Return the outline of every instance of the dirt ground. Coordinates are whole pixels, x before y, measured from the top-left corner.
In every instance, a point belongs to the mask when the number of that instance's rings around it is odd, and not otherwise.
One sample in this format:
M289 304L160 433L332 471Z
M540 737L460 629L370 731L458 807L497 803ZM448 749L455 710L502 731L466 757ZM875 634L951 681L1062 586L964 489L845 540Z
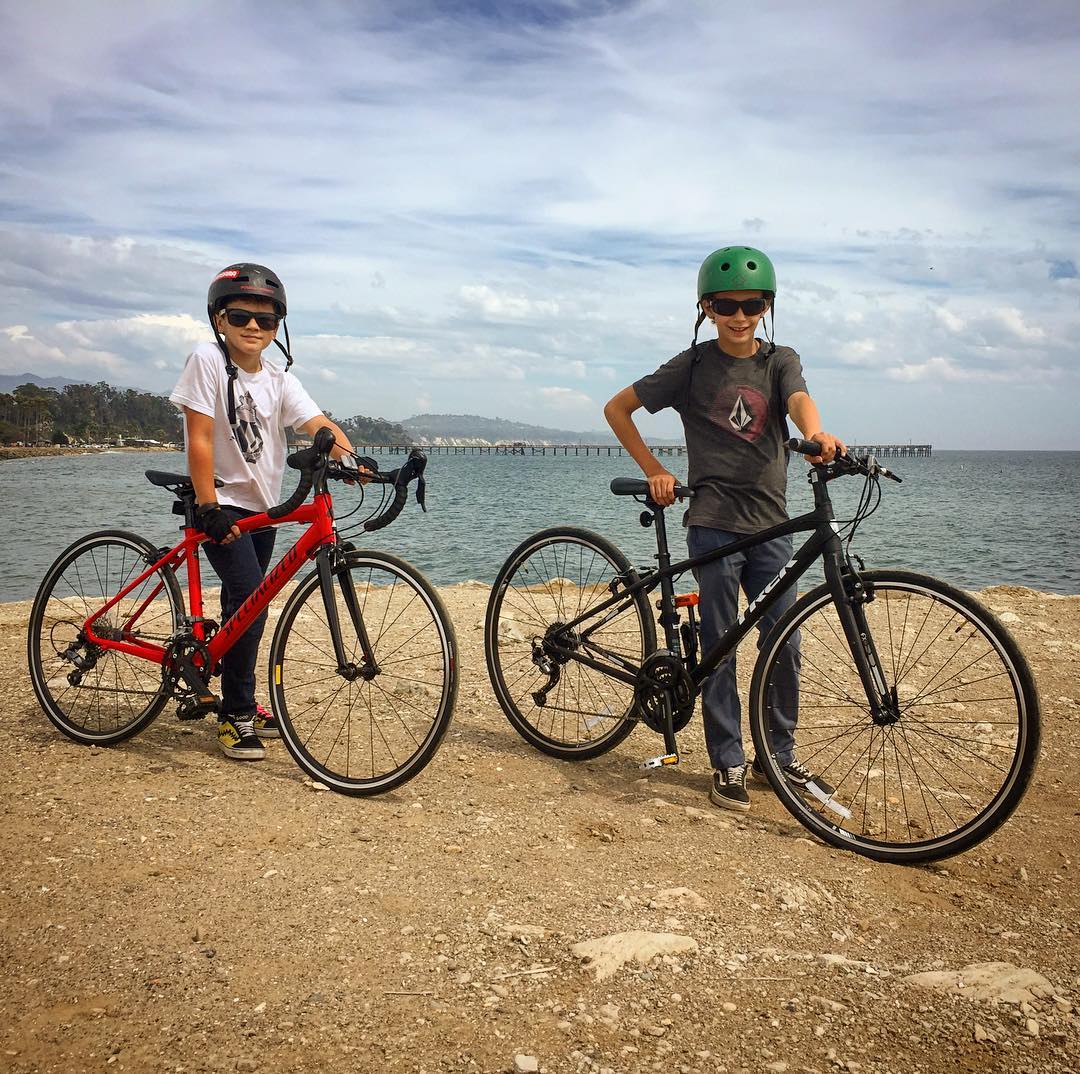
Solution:
M982 596L1007 619L1036 671L1043 708L1043 753L1033 787L1006 828L972 851L933 867L890 867L820 845L759 788L745 820L712 808L699 719L680 737L685 760L678 768L645 775L636 764L659 750L659 739L641 727L611 754L577 766L547 758L526 745L503 718L487 683L480 632L487 587L468 583L442 590L460 640L461 685L454 724L436 759L416 780L382 798L350 799L312 786L277 742L259 763L230 762L218 753L211 723L181 725L167 711L143 735L114 749L87 748L65 740L38 710L25 669L26 603L0 606L2 826L0 830L0 1070L14 1071L547 1071L553 1074L960 1071L1075 1071L1080 1063L1080 839L1079 599L998 586ZM601 977L571 950L578 943L632 930L675 936L670 952ZM1045 977L998 1000L977 998L975 970L949 992L920 987L905 976L1001 962Z

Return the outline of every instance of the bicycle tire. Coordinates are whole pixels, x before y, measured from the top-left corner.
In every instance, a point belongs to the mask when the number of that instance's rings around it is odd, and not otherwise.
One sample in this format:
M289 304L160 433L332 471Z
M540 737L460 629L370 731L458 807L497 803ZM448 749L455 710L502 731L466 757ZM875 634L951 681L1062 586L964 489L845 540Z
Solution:
M896 692L898 720L883 726L874 722L829 590L823 585L803 596L778 622L762 646L751 684L751 731L759 762L781 802L796 819L826 842L887 863L929 862L961 853L990 836L1012 814L1030 783L1038 757L1040 722L1038 697L1031 670L1011 635L990 611L964 592L929 576L904 571L867 571L860 575L875 597L862 605L886 683ZM768 685L783 645L801 633L801 686L795 745L798 760L828 784L801 789L783 778L772 737L781 721L771 703Z
M404 561L384 552L352 551L344 554L332 571L343 641L349 660L361 665L360 643L340 592L340 576L347 570L359 602L379 670L370 680L359 678L352 682L339 675L317 571L307 576L291 594L283 610L270 649L271 705L280 725L282 741L294 760L310 777L345 795L364 796L386 792L414 777L432 760L450 724L457 690L456 640L452 623L437 593L422 573Z
M610 583L616 577L635 578L628 560L615 545L595 533L574 527L555 527L530 536L512 552L495 579L485 616L485 655L492 688L507 719L527 742L550 756L585 761L616 747L635 728L634 687L574 661L564 664L549 700L539 706L532 695L550 682L550 675L534 663L534 653L549 628L556 622L569 621L611 596ZM633 621L623 612L591 636L638 666L656 647L656 634L647 596L639 592L632 600ZM575 582L567 572L578 574Z
M120 529L88 533L66 548L48 569L35 597L28 625L28 664L35 696L49 720L67 737L84 744L108 745L126 740L145 728L161 711L169 697L160 665L119 652L78 644L79 630L89 616L160 557L155 545L140 536ZM172 568L161 567L108 613L106 626L119 630L121 622L139 638L162 644L180 627L184 616L183 594ZM75 651L93 664L81 672L62 653ZM158 590L158 595L144 609L138 607Z

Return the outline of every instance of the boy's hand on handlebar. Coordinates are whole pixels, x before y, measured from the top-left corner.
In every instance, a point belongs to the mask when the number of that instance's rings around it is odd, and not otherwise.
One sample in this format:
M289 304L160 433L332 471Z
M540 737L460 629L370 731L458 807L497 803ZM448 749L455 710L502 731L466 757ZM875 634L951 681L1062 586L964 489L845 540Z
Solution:
M820 455L815 456L809 455L804 457L813 464L829 463L838 455L846 454L846 446L843 441L829 433L823 431L819 431L805 438L819 444L821 449Z
M665 507L675 503L674 489L677 483L676 477L666 470L647 477L650 497L658 504Z
M343 469L356 471L356 479L345 479L346 484L352 485L358 482L362 485L368 484L371 478L372 471L362 464L358 456L350 452L345 452L337 459L338 463Z

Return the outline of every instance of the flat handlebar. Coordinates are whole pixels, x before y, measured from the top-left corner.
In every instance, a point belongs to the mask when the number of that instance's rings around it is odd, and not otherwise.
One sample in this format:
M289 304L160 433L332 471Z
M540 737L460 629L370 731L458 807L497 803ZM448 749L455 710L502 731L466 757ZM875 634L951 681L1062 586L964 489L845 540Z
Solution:
M823 469L831 476L839 476L845 474L860 474L870 477L886 477L898 483L902 483L902 478L883 466L873 455L855 456L845 454L836 456L832 462L827 464L815 464L816 468ZM786 446L790 451L800 454L812 456L820 456L821 446L817 441L797 438L793 438L786 441Z

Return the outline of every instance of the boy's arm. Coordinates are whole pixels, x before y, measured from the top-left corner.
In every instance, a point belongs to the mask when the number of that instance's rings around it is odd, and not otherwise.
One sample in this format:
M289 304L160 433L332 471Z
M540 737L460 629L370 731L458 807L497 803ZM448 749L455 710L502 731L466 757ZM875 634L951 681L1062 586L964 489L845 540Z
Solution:
M812 463L831 462L835 456L846 452L846 446L842 440L822 430L819 411L813 399L805 391L798 391L789 396L787 403L788 413L803 435L803 439L812 439L821 445L822 451L820 456L806 456Z
M335 437L335 444L330 453L332 458L337 459L344 454L355 454L354 450L348 437L336 422L322 414L321 414L298 426L299 431L313 437L320 428L329 427Z
M632 413L643 406L632 384L618 393L604 406L604 416L620 443L639 466L648 480L650 495L655 502L666 507L675 502L674 489L677 480L650 451L633 421Z
M217 504L214 469L214 418L184 406L183 410L185 418L188 468L199 507ZM218 543L227 544L241 536L239 529L234 525L227 532L222 525L223 534ZM211 514L217 508L212 506ZM207 521L203 518L201 524Z

